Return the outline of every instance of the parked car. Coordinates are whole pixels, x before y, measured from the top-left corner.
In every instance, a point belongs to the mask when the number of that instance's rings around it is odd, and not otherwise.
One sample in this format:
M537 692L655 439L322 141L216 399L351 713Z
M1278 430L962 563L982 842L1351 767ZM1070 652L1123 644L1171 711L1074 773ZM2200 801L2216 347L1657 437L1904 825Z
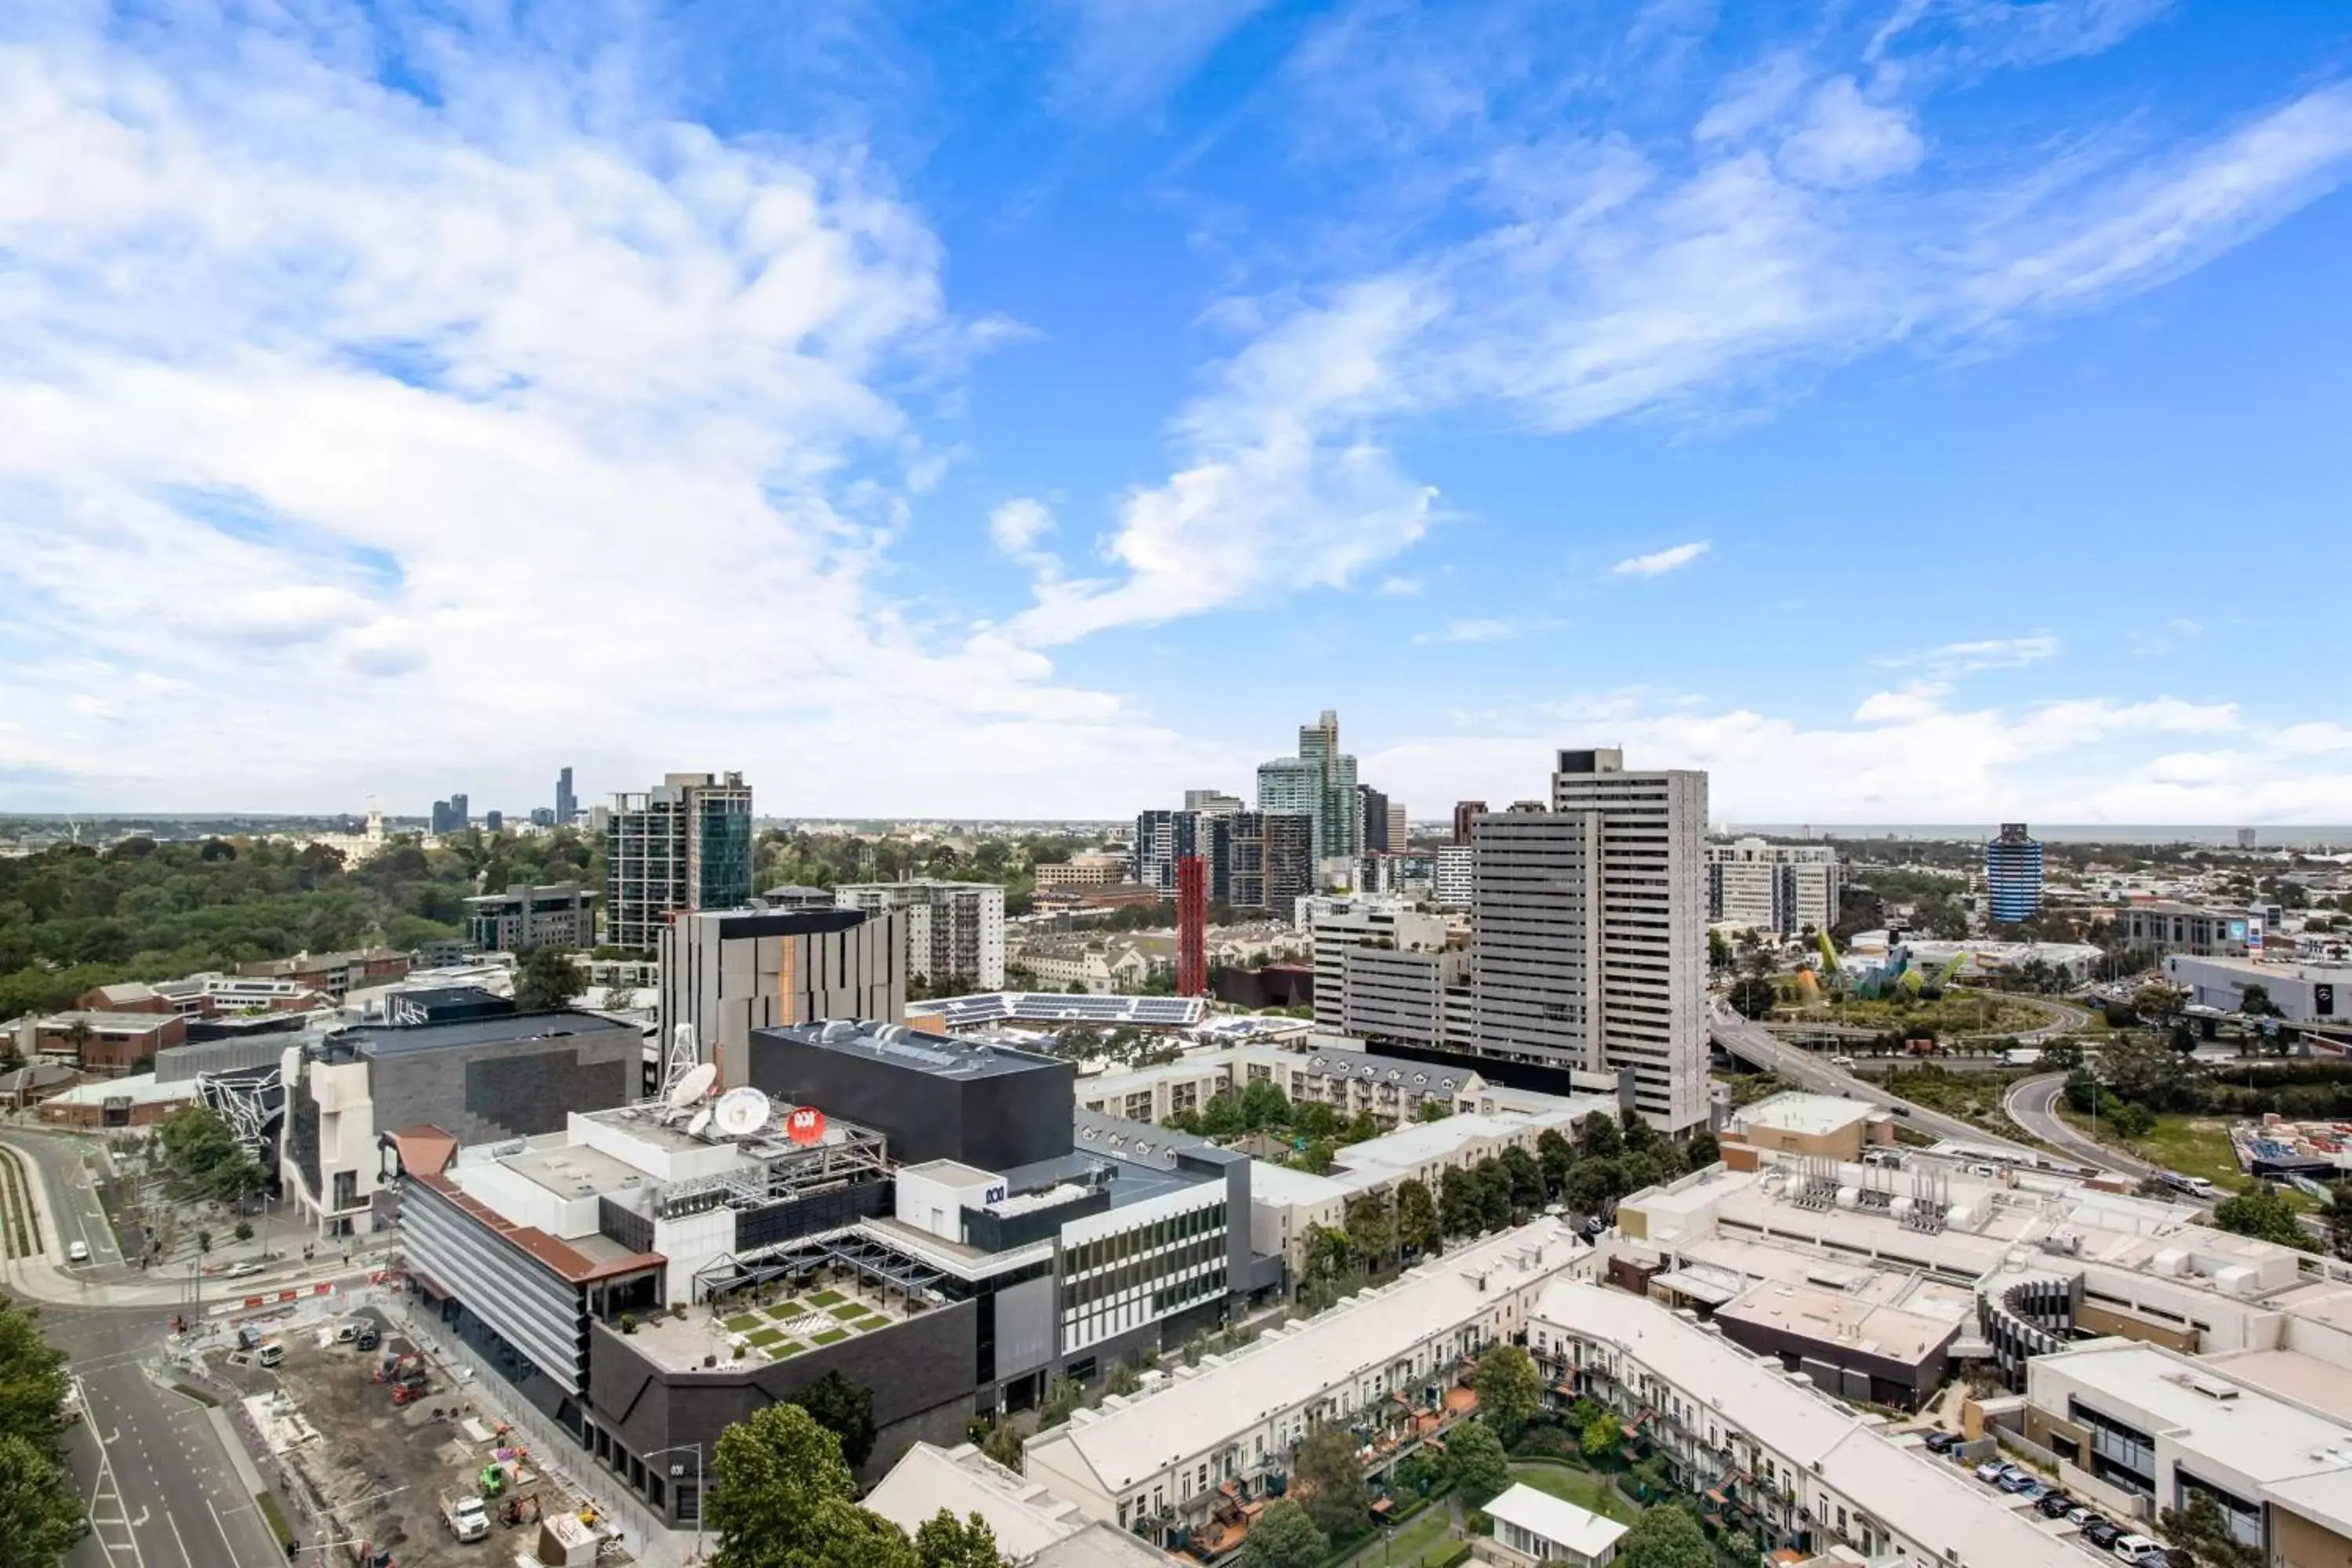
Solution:
M1948 1451L1959 1443L1960 1439L1957 1435L1940 1430L1929 1432L1926 1436L1924 1446L1928 1451L1940 1454Z
M2108 1549L2126 1533L2121 1528L2109 1521L2100 1517L2084 1528L2083 1534L2095 1547L2103 1550Z
M2063 1518L2076 1506L2072 1499L2062 1491L2052 1489L2037 1500L2036 1505L2042 1513L2053 1519Z
M2030 1478L2012 1487L2004 1482L2004 1489L2010 1490L2022 1501L2036 1502L2048 1494L2049 1489L2045 1484L2037 1479Z
M2121 1535L2109 1549L2115 1557L2137 1568L2164 1568L2168 1561L2164 1549L2158 1542L2144 1535L2133 1533Z
M1989 1460L1976 1467L1973 1472L1977 1479L1989 1483L1998 1483L2011 1467L2000 1460Z
M2002 1491L2014 1494L2021 1491L2025 1487L2038 1485L2030 1473L2012 1467L2000 1478L1996 1483Z
M2066 1521L2080 1530L2086 1530L2094 1521L2103 1521L2103 1517L2096 1510L2086 1506L2075 1506L2069 1509L2065 1515Z

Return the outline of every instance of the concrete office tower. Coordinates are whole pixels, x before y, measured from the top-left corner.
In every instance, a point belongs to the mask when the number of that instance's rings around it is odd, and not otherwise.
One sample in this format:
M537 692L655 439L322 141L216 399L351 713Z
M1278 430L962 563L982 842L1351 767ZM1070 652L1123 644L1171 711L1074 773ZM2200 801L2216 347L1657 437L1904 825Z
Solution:
M643 794L617 794L608 826L607 942L630 949L650 949L673 913L741 907L751 900L752 862L751 790L738 772L720 776L709 773L670 773L660 786Z
M2042 847L2028 836L2025 823L2001 824L1998 836L1983 847L1989 917L1997 923L2013 923L2032 918L2042 906Z
M1709 921L1744 924L1759 931L1792 936L1809 926L1826 931L1836 923L1842 884L1840 867L1834 848L1823 844L1780 845L1751 837L1706 847Z
M573 881L534 886L512 886L499 893L470 896L465 900L468 941L486 952L523 952L544 944L581 949L594 945L594 913L599 895Z
M577 797L574 792L573 771L569 765L560 770L555 788L554 823L559 826L571 826L579 815Z
M1402 847L1402 844L1391 845L1390 838L1390 804L1387 795L1368 784L1360 784L1356 787L1360 803L1361 844L1365 853L1387 853Z
M1386 828L1390 853L1403 855L1409 850L1409 826L1406 809L1402 803L1391 799L1387 805L1387 825Z
M1244 811L1226 819L1230 826L1231 872L1228 901L1238 908L1290 912L1297 901L1315 889L1314 821L1304 814Z
M1486 802L1475 800L1465 800L1456 802L1453 815L1453 844L1467 847L1472 842L1472 826L1477 816L1486 813L1487 809Z
M751 1082L748 1052L751 1030L837 1018L857 1018L881 1023L903 1022L906 991L905 914L839 909L827 893L824 907L692 912L660 930L659 1037L666 1049L678 1024L691 1024L703 1058L719 1064L723 1083L732 1088Z
M1474 823L1475 1038L1479 1052L1598 1073L1632 1069L1636 1107L1659 1129L1678 1133L1706 1120L1706 882L1702 852L1707 804L1707 775L1699 772L1628 773L1620 750L1560 751L1549 810L1484 815Z
M908 978L924 982L934 994L1002 990L1004 985L1004 911L1003 889L996 884L912 879L898 882L837 885L834 891L838 907L877 913L901 910L906 931Z
M1326 710L1316 723L1300 728L1297 755L1263 763L1258 769L1258 808L1263 812L1307 815L1313 820L1316 860L1357 859L1364 850L1355 757L1340 752L1337 712Z

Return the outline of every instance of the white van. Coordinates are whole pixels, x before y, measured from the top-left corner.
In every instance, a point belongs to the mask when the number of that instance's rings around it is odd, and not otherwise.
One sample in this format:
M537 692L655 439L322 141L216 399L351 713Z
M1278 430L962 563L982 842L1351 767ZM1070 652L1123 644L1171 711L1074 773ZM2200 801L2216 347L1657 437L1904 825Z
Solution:
M90 1259L89 1249L85 1242L79 1239L69 1242L67 1251L68 1263L77 1265L89 1263Z
M256 1358L257 1364L265 1368L276 1367L285 1361L285 1350L283 1344L277 1340L265 1342L258 1349Z

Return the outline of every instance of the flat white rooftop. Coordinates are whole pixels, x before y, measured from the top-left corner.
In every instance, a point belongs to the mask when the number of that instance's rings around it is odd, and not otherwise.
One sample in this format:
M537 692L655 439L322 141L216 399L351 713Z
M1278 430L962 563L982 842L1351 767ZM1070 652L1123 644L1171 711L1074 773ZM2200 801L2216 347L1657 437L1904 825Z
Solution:
M1523 1483L1514 1485L1486 1505L1485 1511L1496 1521L1510 1523L1587 1558L1598 1557L1625 1533L1628 1527Z
M1734 1113L1734 1126L1763 1128L1798 1136L1822 1136L1866 1121L1880 1111L1869 1102L1836 1096L1790 1091L1766 1098Z

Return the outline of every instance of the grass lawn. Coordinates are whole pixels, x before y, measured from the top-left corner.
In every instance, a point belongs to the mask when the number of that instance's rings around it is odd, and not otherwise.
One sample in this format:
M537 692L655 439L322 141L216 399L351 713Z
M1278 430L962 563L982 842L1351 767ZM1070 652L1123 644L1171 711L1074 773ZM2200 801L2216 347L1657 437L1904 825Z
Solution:
M1638 1510L1616 1492L1606 1476L1597 1472L1560 1466L1520 1462L1511 1465L1513 1479L1597 1514L1630 1525L1638 1517Z
M783 1337L782 1331L772 1328L760 1328L746 1334L746 1342L755 1347L762 1347L780 1342Z
M871 1315L871 1309L858 1302L843 1302L842 1304L828 1306L826 1310L836 1319L847 1321Z
M862 1331L869 1331L887 1326L891 1320L877 1314L866 1316L850 1321L850 1326Z
M2239 1167L2231 1147L2226 1120L2167 1112L2158 1117L2155 1128L2144 1138L2127 1141L2114 1140L2111 1123L2102 1117L2097 1135L2104 1141L2115 1142L2143 1159L2189 1175L2202 1176L2232 1192L2249 1187L2252 1182ZM2069 1123L2089 1134L2093 1126L2090 1117L2075 1114L2061 1101L2061 1113Z
M1397 1563L1409 1564L1420 1563L1423 1555L1443 1548L1448 1540L1450 1521L1446 1502L1441 1499L1399 1530L1390 1543L1390 1560Z
M806 1313L810 1310L798 1301L789 1301L765 1310L769 1317L780 1321L786 1321Z
M764 1326L761 1318L755 1313L732 1317L723 1320L723 1327L732 1333L746 1333Z
M843 1302L847 1299L839 1292L829 1289L815 1292L808 1298L811 1304L819 1308L830 1308Z
M835 1343L850 1337L848 1330L828 1330L813 1336L814 1344L822 1345Z
M782 1360L803 1352L808 1347L795 1341L783 1341L768 1348L767 1352L771 1360Z

